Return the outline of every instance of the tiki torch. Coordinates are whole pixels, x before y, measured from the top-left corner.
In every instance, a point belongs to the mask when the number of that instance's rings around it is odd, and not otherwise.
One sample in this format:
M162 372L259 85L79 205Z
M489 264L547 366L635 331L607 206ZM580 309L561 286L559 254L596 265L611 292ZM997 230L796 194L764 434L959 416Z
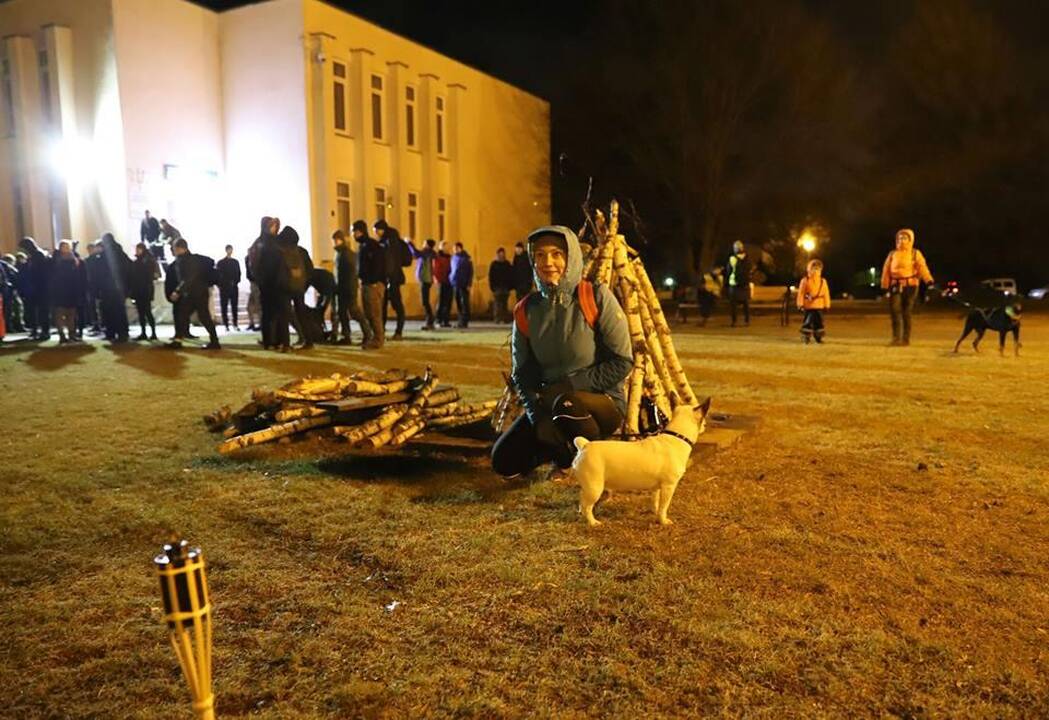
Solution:
M211 669L212 637L211 611L203 558L200 548L191 548L184 539L176 543L164 545L163 552L154 559L160 585L165 617L171 642L193 698L193 709L196 720L214 720L214 700Z

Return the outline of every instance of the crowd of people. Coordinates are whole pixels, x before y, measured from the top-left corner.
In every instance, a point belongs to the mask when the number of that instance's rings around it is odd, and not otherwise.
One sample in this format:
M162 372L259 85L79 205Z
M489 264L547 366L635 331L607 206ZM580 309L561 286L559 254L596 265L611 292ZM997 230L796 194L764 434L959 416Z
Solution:
M59 344L76 343L94 335L118 344L131 341L126 300L131 299L141 329L136 341L158 341L153 307L156 282L163 277L163 293L172 310L175 332L168 346L178 348L191 337L193 319L209 334L206 349L221 348L212 309L211 287L217 288L220 321L227 331L240 331L240 286L243 279L249 281L246 330L260 332L263 348L286 352L296 347L307 349L319 342L352 345L351 320L360 326L359 344L368 350L382 347L387 340L403 340L406 315L402 292L406 271L414 262L424 315L423 331L452 327L453 311L457 328L468 328L471 317L471 291L474 280L474 261L462 244L428 239L419 246L381 218L370 227L362 219L353 222L349 238L341 229L332 234L334 257L330 270L315 265L308 250L299 243L298 233L275 217L262 217L259 234L244 257L243 270L232 245L225 246L225 256L218 260L191 251L189 242L174 225L145 213L132 259L109 232L90 244L84 257L75 241L63 240L51 254L27 237L19 242L19 251L0 260L0 335L25 332L34 341L49 341L56 332ZM511 319L508 303L513 292L518 302L533 290L532 269L523 244L517 243L512 261L500 247L489 268L493 322L508 323ZM384 328L391 313L395 330L388 339ZM297 333L297 343L291 344L291 329ZM312 288L312 305L306 300Z

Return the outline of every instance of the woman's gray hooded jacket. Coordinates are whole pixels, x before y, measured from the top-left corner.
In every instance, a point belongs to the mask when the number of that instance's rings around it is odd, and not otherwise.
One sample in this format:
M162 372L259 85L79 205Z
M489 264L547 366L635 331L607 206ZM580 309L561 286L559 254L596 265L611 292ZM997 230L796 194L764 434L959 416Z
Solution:
M545 285L535 272L536 291L527 297L525 308L529 329L527 337L514 325L511 342L512 356L512 381L531 420L544 410L539 407L538 392L542 386L568 381L575 390L607 394L621 411L625 411L624 383L633 365L630 336L625 314L610 289L595 283L594 294L599 313L593 329L589 326L576 297L575 290L582 277L583 259L578 239L573 231L563 226L546 226L535 231L529 236L528 253L534 269L534 240L542 236L553 234L563 237L567 247L566 269L557 286Z

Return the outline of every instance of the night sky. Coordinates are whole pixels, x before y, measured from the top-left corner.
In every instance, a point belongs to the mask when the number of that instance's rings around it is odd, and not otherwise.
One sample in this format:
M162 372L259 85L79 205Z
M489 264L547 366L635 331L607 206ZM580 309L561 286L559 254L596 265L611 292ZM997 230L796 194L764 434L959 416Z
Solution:
M898 226L912 227L937 276L969 282L988 276L1014 276L1024 288L1049 284L1049 52L1043 29L1049 26L1049 4L1014 0L886 0L874 4L829 0L712 0L641 4L624 0L508 3L367 0L331 3L551 101L554 221L578 227L588 178L594 176L594 202L631 199L640 223L626 228L634 243L645 241L647 261L668 269L684 265L708 270L737 238L767 251L773 280L792 276L791 241L803 227L816 228L825 240L819 251L838 287L850 284L854 272L882 262ZM213 1L200 3L219 10L247 3Z

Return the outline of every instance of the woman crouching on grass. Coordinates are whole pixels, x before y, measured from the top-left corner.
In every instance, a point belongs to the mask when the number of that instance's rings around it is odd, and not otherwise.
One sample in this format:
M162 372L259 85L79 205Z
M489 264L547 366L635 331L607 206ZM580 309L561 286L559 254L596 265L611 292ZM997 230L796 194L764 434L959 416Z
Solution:
M546 226L533 231L528 238L528 251L538 290L524 297L515 308L512 336L512 382L526 412L496 441L492 451L493 470L505 477L519 476L546 462L556 462L561 469L570 466L575 453L572 440L579 435L592 440L610 437L621 425L625 410L624 382L633 366L629 328L621 307L609 288L582 280L583 257L577 236L564 226Z

